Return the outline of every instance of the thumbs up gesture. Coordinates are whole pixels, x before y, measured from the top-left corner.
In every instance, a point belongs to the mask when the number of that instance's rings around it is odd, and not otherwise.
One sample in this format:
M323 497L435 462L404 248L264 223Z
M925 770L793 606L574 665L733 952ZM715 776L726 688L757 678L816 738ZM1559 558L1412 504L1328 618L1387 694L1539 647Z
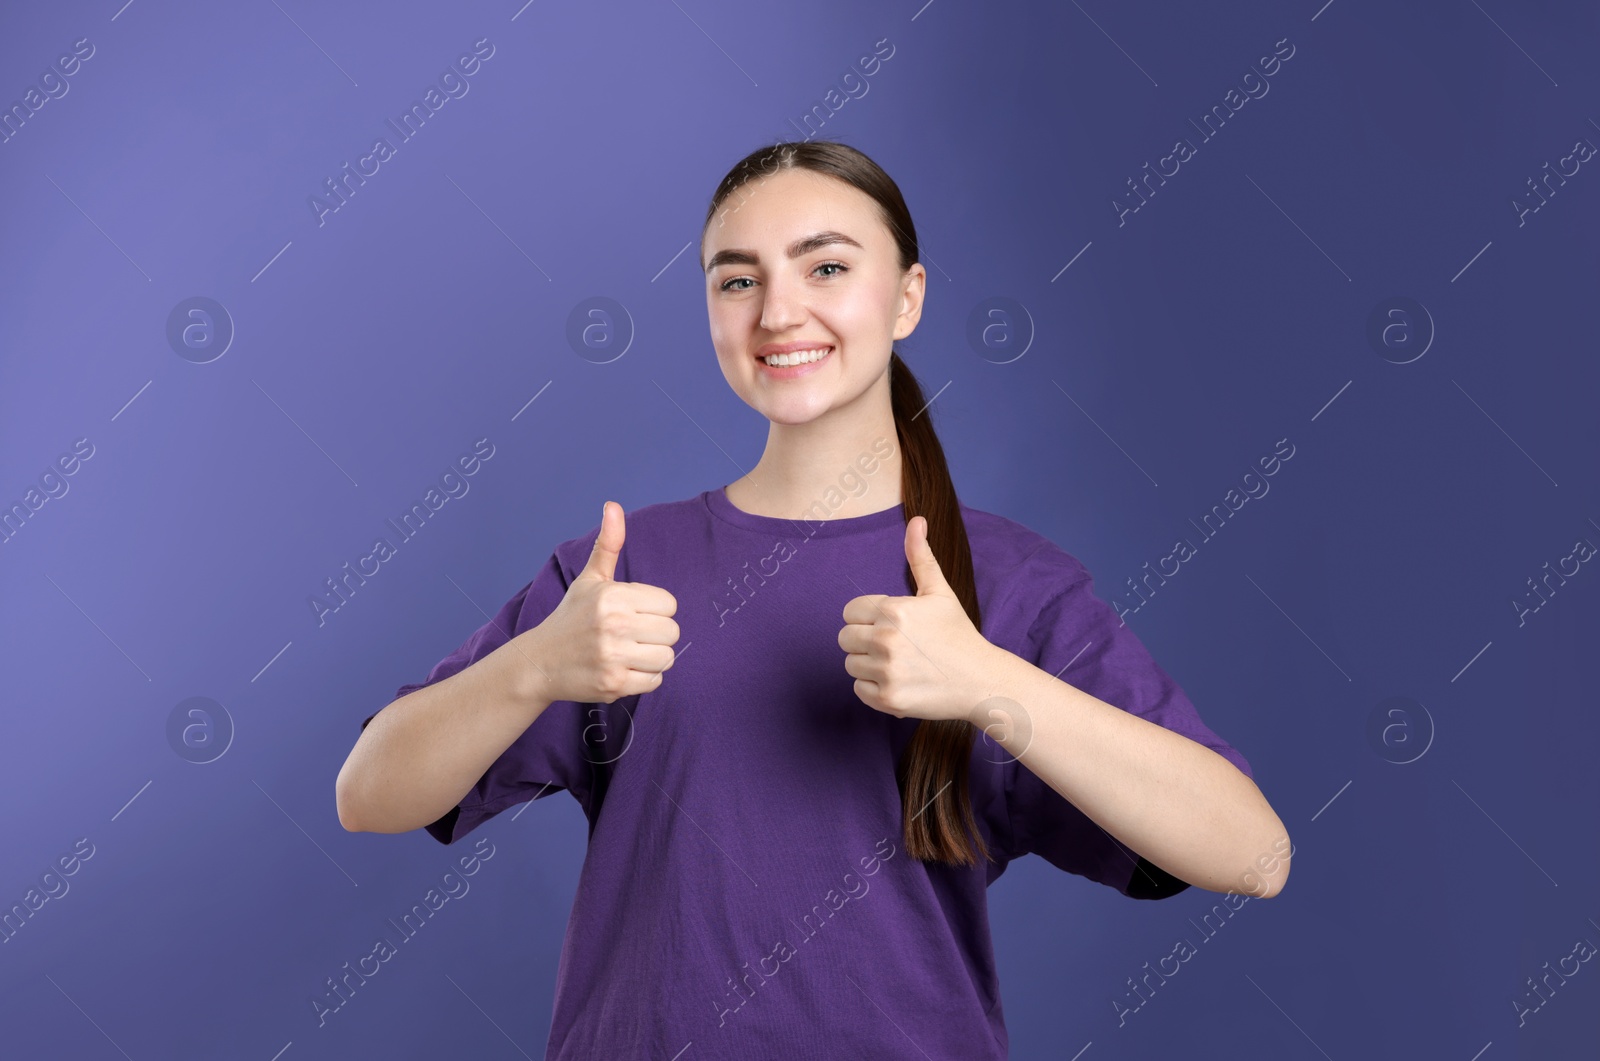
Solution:
M1005 651L990 643L973 624L956 594L946 581L927 540L927 519L919 514L908 522L904 548L918 590L915 596L869 594L855 597L846 604L838 643L846 653L845 670L856 678L855 693L867 706L897 717L973 720L979 704L990 696L988 679Z
M555 610L537 627L544 672L550 679L546 690L552 699L605 703L656 689L675 658L673 647L681 632L673 618L677 601L667 589L643 583L615 581L614 574L626 534L622 506L607 502L603 509L602 524L586 567L575 577Z

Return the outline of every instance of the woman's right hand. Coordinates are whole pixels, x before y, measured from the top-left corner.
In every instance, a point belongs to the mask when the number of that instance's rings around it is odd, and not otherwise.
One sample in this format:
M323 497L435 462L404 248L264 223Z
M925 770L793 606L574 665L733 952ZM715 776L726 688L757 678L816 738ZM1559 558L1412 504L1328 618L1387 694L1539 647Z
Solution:
M541 646L539 666L547 678L546 695L552 700L604 703L657 689L676 656L672 647L681 635L678 624L670 617L676 612L676 599L666 589L643 583L614 581L615 565L624 541L624 516L621 506L608 501L604 507L601 527L586 567L572 580L561 602L536 629Z

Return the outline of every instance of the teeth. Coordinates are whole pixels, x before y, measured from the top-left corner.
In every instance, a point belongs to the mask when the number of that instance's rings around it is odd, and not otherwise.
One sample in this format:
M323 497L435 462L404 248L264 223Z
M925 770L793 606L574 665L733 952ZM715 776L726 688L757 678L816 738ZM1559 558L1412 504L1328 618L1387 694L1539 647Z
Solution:
M786 354L773 355L763 359L766 364L773 367L780 367L812 362L818 360L827 354L829 347L797 351Z

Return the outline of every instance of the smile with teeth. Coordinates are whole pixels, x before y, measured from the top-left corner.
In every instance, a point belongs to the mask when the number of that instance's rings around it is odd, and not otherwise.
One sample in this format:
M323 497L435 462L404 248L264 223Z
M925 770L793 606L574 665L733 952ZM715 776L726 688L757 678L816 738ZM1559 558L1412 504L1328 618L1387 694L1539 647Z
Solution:
M821 347L812 349L796 351L785 354L772 355L762 360L766 365L774 367L783 367L807 363L819 360L827 354L832 347Z

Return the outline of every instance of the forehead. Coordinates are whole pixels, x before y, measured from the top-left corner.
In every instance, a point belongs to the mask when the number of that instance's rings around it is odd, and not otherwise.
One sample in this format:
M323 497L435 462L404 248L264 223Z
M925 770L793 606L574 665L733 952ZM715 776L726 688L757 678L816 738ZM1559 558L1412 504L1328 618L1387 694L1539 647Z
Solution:
M869 251L888 240L876 203L870 196L836 178L806 170L790 169L741 184L722 201L706 229L702 257L705 262L722 250L750 251L765 264L784 260L787 247L795 240L818 232L835 231L853 238ZM836 250L849 251L848 245L835 245Z

